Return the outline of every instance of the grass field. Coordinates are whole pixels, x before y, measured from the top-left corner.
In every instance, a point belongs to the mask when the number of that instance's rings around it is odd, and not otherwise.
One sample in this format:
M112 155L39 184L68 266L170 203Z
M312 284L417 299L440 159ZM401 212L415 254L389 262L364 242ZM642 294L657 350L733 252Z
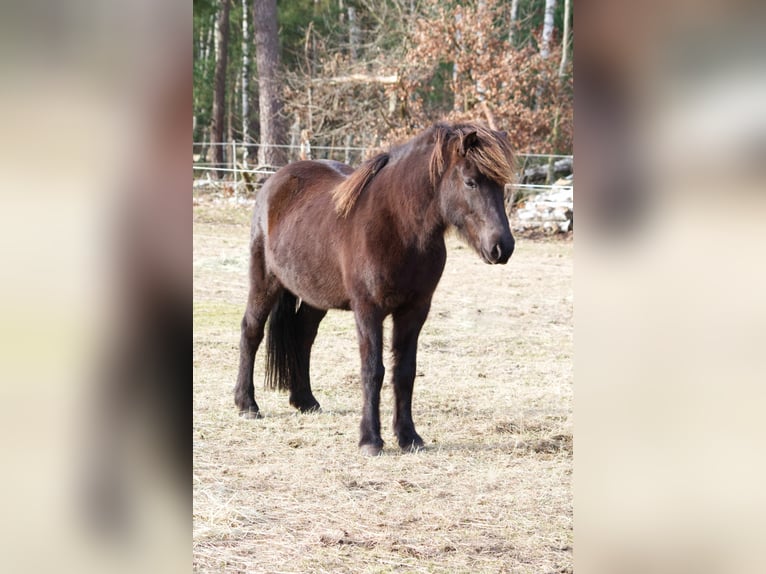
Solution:
M302 416L289 406L286 395L262 390L263 355L256 356L256 397L265 419L241 420L232 402L238 357L239 324L245 303L250 205L204 200L194 206L194 381L194 570L200 572L500 572L559 573L572 571L572 260L573 242L518 240L515 254L506 266L489 266L455 238L448 238L448 262L420 340L413 417L427 448L416 454L400 454L391 428L392 395L387 372L381 407L385 445L382 457L362 458L357 449L361 402L358 353L352 313L331 310L322 323L312 357L312 385L324 412ZM390 336L390 319L386 324L387 343Z

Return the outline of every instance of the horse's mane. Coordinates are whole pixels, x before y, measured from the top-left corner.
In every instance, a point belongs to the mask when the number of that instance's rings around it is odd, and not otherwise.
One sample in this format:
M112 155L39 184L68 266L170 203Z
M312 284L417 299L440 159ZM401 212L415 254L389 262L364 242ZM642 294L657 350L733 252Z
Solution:
M511 182L514 177L514 154L506 135L475 123L453 124L437 124L432 128L435 132L435 144L430 163L429 172L431 183L435 186L445 171L445 152L456 151L461 142L466 135L472 132L476 133L477 143L466 150L465 157L476 165L477 169L488 178L496 182L503 184ZM451 142L456 142L456 146L451 146Z
M427 140L433 144L429 165L429 178L432 185L437 185L445 170L445 155L459 153L460 144L468 133L476 132L476 142L465 151L466 158L474 163L481 173L492 180L501 183L512 182L514 170L514 154L505 135L494 131L479 124L469 123L451 125L439 123L396 149L415 148L411 144L419 140ZM363 164L333 190L332 195L338 214L342 217L347 216L366 187L383 167L388 163L393 153L389 151L375 156Z
M346 217L365 188L378 172L381 169L386 165L390 157L388 153L381 153L368 160L333 190L332 194L336 209L340 216Z

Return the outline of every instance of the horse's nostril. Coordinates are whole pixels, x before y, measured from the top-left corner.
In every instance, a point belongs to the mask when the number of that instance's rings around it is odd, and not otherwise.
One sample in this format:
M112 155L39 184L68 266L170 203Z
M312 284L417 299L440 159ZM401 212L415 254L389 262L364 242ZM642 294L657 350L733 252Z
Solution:
M491 255L494 261L499 261L502 257L502 250L500 244L495 244L491 252Z

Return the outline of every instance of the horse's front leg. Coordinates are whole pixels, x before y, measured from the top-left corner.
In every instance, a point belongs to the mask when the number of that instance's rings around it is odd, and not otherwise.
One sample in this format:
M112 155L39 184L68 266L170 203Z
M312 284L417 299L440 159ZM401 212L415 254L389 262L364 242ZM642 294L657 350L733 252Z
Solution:
M385 372L382 357L382 333L383 313L371 306L359 305L354 308L361 359L361 371L363 398L363 405L359 445L362 455L377 456L381 451L384 443L380 433L380 416L379 412L380 394Z
M412 400L414 380L416 373L416 359L418 336L430 310L430 300L429 300L395 312L393 316L393 357L394 361L393 386L395 397L395 407L393 419L393 426L400 448L405 451L414 450L423 446L423 441L416 431L412 417Z

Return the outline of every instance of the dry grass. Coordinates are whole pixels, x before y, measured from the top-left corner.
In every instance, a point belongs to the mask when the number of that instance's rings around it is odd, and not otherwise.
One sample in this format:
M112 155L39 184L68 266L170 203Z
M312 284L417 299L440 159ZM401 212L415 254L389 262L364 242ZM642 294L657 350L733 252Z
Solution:
M572 242L518 240L516 253L506 267L485 265L471 250L450 237L447 266L421 338L414 404L415 422L428 447L418 454L399 454L391 428L392 395L387 376L381 405L386 447L381 458L362 458L357 451L361 398L353 315L331 311L321 326L312 360L313 389L325 412L301 416L288 405L286 395L256 390L256 398L266 418L257 421L239 419L231 396L237 370L239 325L246 295L248 206L215 205L206 200L195 206L194 285L194 569L200 572L571 572L572 566L572 284ZM256 381L264 373L260 352L256 364Z

